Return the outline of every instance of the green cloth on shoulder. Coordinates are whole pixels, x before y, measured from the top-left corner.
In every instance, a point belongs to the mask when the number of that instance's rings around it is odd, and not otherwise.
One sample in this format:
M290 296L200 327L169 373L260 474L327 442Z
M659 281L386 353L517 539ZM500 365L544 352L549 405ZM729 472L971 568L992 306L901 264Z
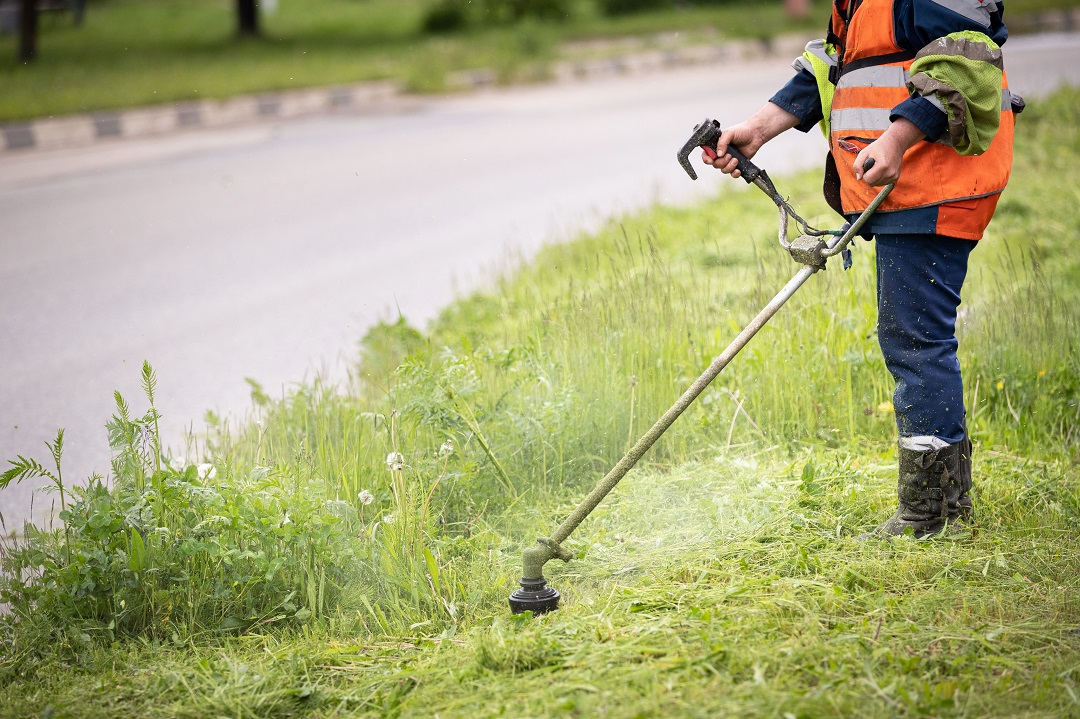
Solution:
M948 35L929 44L920 51L910 68L908 88L913 93L930 99L944 110L948 117L947 136L940 140L952 146L962 155L979 155L988 149L999 127L1002 108L1002 89L1003 65L1000 47L984 34L971 31L965 31Z

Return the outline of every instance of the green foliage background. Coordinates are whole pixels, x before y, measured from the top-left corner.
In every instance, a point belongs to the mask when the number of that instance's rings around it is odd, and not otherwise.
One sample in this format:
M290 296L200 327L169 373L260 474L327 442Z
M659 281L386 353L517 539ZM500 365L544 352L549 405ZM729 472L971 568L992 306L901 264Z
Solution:
M795 21L786 16L781 0L698 0L694 2L623 0L279 0L276 12L263 11L261 38L236 36L235 0L88 0L84 26L75 27L69 14L48 13L41 18L37 58L27 65L17 61L17 36L0 36L0 121L5 122L146 105L226 98L242 93L263 93L307 87L389 80L415 92L440 92L452 87L451 76L456 71L493 70L501 83L538 81L550 77L552 62L745 38L766 39L789 33L824 33L829 3L814 2L810 18ZM1008 14L1015 23L1037 11L1075 6L1074 0L1009 0Z

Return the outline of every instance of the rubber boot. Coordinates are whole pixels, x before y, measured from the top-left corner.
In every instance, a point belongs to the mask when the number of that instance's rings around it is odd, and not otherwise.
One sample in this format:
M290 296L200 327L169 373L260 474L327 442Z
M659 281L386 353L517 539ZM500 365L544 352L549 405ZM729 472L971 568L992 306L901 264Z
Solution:
M913 450L899 446L899 473L898 488L899 508L889 520L875 530L873 536L886 537L903 535L910 526L916 539L935 535L959 521L970 521L973 516L973 505L970 493L972 484L971 469L972 445L967 435L961 442L933 450Z

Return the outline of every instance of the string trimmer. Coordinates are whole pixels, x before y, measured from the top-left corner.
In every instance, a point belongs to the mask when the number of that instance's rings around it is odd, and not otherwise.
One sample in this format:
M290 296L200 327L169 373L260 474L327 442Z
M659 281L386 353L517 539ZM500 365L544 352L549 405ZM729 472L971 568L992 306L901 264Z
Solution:
M554 557L568 562L573 555L561 545L673 423L801 286L818 270L824 269L829 258L843 254L845 268L850 265L849 245L869 217L874 213L894 187L891 183L882 189L864 212L853 222L838 230L821 230L811 227L778 192L766 172L754 164L732 145L727 152L737 161L741 176L748 184L754 184L772 200L779 210L779 243L802 268L739 334L730 344L599 482L550 536L538 539L535 545L523 551L521 586L508 597L513 614L532 611L534 615L556 610L560 597L558 591L548 585L543 575L543 566ZM689 160L690 153L700 147L714 157L721 130L718 121L705 118L678 152L677 159L692 180L698 178ZM793 218L801 233L793 242L787 240L788 226ZM863 167L868 171L874 162L871 158Z

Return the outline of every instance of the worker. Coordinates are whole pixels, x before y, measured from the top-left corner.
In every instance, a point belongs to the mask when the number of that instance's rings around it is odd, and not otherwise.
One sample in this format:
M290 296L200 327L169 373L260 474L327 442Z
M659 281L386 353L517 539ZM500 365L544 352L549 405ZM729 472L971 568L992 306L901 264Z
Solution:
M971 464L972 446L967 430L955 325L970 254L989 223L1011 170L1014 115L1024 102L1009 92L1000 48L1007 38L1002 0L834 0L827 38L809 43L804 54L793 63L797 74L752 117L723 131L713 160L705 153L704 162L738 178L737 162L726 151L732 144L750 158L767 142L791 127L806 132L819 123L829 142L824 193L831 206L850 220L866 209L881 187L895 181L896 186L862 231L876 242L878 339L886 365L896 382L893 402L898 433L898 510L873 534L931 536L973 517Z

